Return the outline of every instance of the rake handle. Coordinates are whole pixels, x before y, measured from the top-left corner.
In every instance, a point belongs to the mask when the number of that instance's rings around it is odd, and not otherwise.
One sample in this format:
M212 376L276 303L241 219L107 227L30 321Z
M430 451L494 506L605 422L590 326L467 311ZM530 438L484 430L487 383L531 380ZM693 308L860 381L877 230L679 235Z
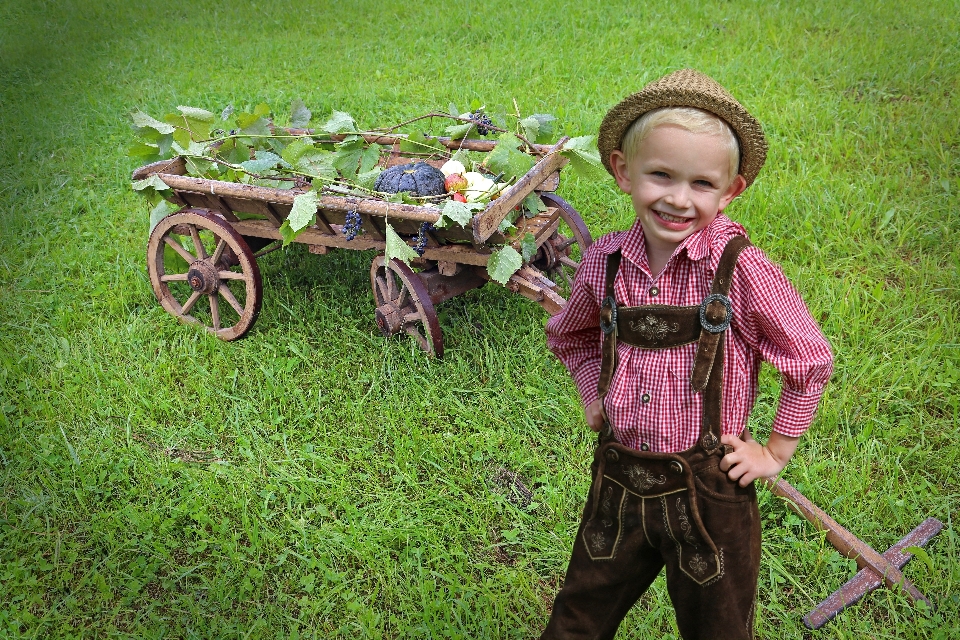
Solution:
M903 574L900 569L839 524L784 479L766 478L763 480L774 494L787 500L793 509L803 516L817 528L826 532L827 540L843 555L856 561L860 569L869 568L876 572L888 587L901 589L914 601L921 600L930 605L929 601Z

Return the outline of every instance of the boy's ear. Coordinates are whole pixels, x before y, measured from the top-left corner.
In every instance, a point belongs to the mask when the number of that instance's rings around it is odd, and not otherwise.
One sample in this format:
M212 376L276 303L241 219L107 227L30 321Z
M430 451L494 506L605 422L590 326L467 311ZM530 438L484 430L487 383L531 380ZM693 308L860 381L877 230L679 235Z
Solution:
M738 174L722 196L720 202L719 210L722 211L734 199L744 191L748 186L744 177L740 174Z
M614 177L621 190L630 195L632 186L630 180L626 158L622 151L618 149L611 152L610 157L610 162Z

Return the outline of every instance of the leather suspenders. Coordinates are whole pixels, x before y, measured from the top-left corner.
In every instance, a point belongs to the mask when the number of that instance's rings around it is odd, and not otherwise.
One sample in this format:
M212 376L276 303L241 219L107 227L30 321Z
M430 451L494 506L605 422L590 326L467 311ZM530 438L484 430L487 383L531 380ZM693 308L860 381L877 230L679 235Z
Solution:
M608 255L605 280L605 296L600 313L600 326L603 332L601 371L598 388L601 399L606 395L617 364L617 343L622 342L642 349L665 349L698 342L691 380L693 390L704 395L700 444L709 453L720 448L724 336L733 316L733 310L728 296L734 269L740 252L751 244L744 236L736 236L727 243L721 256L709 295L699 305L687 306L650 305L635 307L618 307L614 290L614 282L621 260L620 250Z

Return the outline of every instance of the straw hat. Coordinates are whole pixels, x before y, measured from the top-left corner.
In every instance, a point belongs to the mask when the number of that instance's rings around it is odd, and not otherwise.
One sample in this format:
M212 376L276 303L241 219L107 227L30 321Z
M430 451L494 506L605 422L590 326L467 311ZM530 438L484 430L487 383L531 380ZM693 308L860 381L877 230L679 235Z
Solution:
M647 85L640 91L629 96L613 107L605 116L600 126L598 138L598 147L603 164L611 174L610 153L620 148L623 137L632 123L646 112L663 107L694 107L711 112L726 121L736 134L740 145L740 172L744 177L748 186L753 183L766 158L767 143L761 126L734 97L713 79L693 69L682 69L667 75Z

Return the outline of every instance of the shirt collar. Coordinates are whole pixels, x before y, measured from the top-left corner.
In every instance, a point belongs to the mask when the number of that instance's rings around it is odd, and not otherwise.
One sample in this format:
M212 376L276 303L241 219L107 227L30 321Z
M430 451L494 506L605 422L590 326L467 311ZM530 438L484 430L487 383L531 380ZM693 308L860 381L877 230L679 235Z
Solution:
M746 235L745 229L720 212L709 225L684 239L675 250L668 261L668 265L685 250L688 260L699 261L710 256L712 248L720 243L720 249L734 235ZM650 272L645 246L643 229L639 221L635 221L632 227L626 234L621 245L621 250L623 256L648 273Z

